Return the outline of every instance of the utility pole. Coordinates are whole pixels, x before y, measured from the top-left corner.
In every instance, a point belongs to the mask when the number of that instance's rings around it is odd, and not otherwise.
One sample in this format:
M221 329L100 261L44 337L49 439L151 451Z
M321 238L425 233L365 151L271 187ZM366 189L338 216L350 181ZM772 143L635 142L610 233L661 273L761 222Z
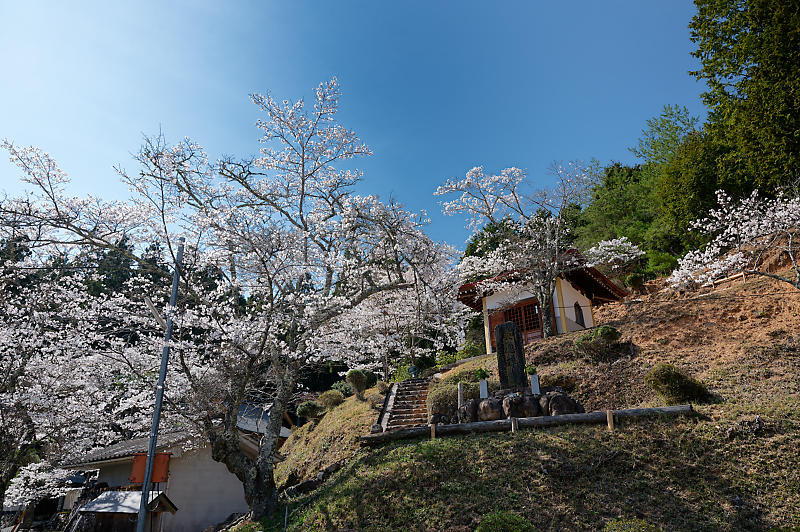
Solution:
M173 315L176 304L182 259L185 239L181 236L178 241L178 247L172 284L164 343L158 380L156 390L156 397L148 450L139 511L137 521L137 532L145 532L147 510L153 466L155 455L160 417L164 391L164 384L169 356L169 344L173 330Z

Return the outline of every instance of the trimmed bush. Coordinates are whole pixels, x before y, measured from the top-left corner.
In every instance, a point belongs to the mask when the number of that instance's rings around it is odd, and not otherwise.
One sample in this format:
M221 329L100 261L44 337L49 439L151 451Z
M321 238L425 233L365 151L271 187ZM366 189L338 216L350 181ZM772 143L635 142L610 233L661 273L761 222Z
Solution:
M506 511L496 511L482 517L481 522L474 532L536 532L535 528L528 520L521 516L512 512Z
M574 377L564 374L559 373L554 375L540 375L540 385L543 387L549 387L556 386L562 388L567 394L574 392L577 388L577 382Z
M378 380L378 375L372 371L368 370L361 370L366 377L366 389L372 388L377 384Z
M355 393L356 397L361 400L364 400L364 392L367 387L367 377L362 370L355 369L348 372L346 378L347 382L351 387Z
M450 382L442 381L432 386L428 393L427 400L428 416L436 413L443 414L449 414L453 412L457 409L458 387L458 382ZM480 398L479 382L466 382L462 381L463 395L463 400L476 399ZM492 380L487 382L488 391L490 393L500 388L500 382Z
M348 397L353 395L353 389L346 381L342 380L335 383L331 386L331 389L336 390L342 393L344 397Z
M642 275L638 273L632 273L627 276L625 280L625 284L631 288L638 291L642 289L644 285L644 279Z
M621 334L617 329L609 325L602 325L589 332L583 334L574 341L574 347L577 353L596 361L611 361L617 359L621 353L623 347L619 342Z
M298 405L296 412L298 416L308 419L316 419L320 417L324 414L325 410L323 406L320 402L316 401L306 401Z
M318 400L327 410L331 410L337 406L344 402L345 398L341 392L337 390L328 390L319 396Z
M387 394L390 388L389 384L381 380L377 382L377 389L379 393L383 395Z
M614 519L606 524L603 529L603 532L658 532L660 529L656 526L641 519Z
M662 397L667 404L676 404L694 401L702 401L710 399L710 394L706 386L701 382L685 373L672 364L659 363L645 375L645 383Z

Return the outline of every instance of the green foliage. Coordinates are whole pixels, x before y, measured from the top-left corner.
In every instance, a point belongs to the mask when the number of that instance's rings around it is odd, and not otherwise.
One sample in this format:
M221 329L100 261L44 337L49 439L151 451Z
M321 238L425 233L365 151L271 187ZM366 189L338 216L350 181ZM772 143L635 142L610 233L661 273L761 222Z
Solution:
M656 250L650 250L646 252L647 263L646 261L645 272L650 276L658 276L668 274L674 270L678 263L677 257L669 253Z
M536 532L535 528L528 520L517 514L507 511L495 511L482 517L481 522L474 532Z
M475 371L476 376L477 375L478 379L487 379L490 375L490 374L487 370L483 368L480 368Z
M490 252L498 248L501 243L511 235L517 235L518 231L514 223L510 219L505 219L498 223L490 222L470 238L465 249L464 256L484 257Z
M525 366L525 370L526 374L531 375L536 375L538 371L537 366L533 364L532 364Z
M318 401L328 410L331 410L337 406L343 403L345 399L344 395L340 391L336 390L329 390L319 395Z
M482 348L482 347L468 340L460 350L449 353L441 350L437 356L437 362L436 367L439 368L459 361L465 359L486 354Z
M321 403L317 401L306 401L299 404L296 412L298 416L308 419L316 419L320 417L325 413L325 409Z
M660 528L641 519L615 519L608 522L603 528L603 532L659 532Z
M348 397L353 395L353 390L351 386L346 381L342 380L343 381L338 381L334 383L331 387L331 389L336 390L342 393L344 397Z
M696 379L688 375L673 365L666 363L659 363L645 375L645 383L662 397L667 404L676 404L694 401L704 401L710 399L710 394L706 386Z
M634 154L642 159L649 165L663 165L669 163L686 136L696 130L699 121L697 117L691 115L688 109L684 106L665 105L661 114L646 121L647 128L643 130L636 147L628 149Z
M581 221L575 229L577 246L585 250L600 241L625 236L638 245L644 245L646 250L648 243L648 232L657 214L656 207L653 198L654 181L650 174L643 171L641 166L630 167L615 163L604 169L598 182L594 185L590 202L581 213Z
M795 0L695 0L697 12L689 25L691 39L698 47L692 54L700 61L701 68L691 74L708 85L709 90L702 96L709 107L709 130L719 141L732 147L731 151L722 155L718 161L721 174L748 181L765 192L775 190L778 186L791 184L800 174L800 11Z
M406 365L401 365L395 368L391 378L391 382L400 382L410 378L409 367L410 369L410 364L404 364Z
M669 163L665 166L657 184L656 193L660 210L660 220L679 245L674 246L673 251L682 251L696 246L700 243L689 228L691 222L704 216L709 209L716 206L716 190L723 189L736 197L753 189L752 182L722 171L718 168L718 160L730 149L707 132L694 132L684 140Z
M644 279L642 274L634 272L628 275L625 279L625 285L636 290L641 289L644 285Z
M367 387L367 377L362 370L355 369L348 372L346 378L347 382L354 391L357 398L363 400L364 398L364 392Z
M378 380L378 375L372 371L368 370L361 370L364 374L366 378L366 389L372 388L377 384Z
M609 361L618 358L620 351L619 341L621 334L617 329L609 325L603 325L579 336L574 342L574 347L577 353L592 360L599 361Z

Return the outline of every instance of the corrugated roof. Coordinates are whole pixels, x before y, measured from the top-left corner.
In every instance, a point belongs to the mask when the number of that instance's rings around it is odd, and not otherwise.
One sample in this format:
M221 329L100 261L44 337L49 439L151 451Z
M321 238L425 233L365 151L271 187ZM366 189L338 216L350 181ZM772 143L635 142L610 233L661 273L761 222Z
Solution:
M128 440L93 451L83 456L74 458L68 461L64 466L73 466L122 458L137 453L147 452L149 445L149 437ZM191 438L191 433L184 431L180 431L158 435L157 451L161 451L170 448Z

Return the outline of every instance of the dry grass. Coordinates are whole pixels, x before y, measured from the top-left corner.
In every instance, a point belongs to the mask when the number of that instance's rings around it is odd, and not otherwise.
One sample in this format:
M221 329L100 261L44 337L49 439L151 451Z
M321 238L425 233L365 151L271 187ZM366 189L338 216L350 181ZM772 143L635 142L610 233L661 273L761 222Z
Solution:
M621 425L613 434L598 426L553 428L548 430L466 436L395 444L356 453L349 447L353 459L320 490L294 503L291 530L474 530L481 516L498 509L520 513L542 530L600 529L614 518L642 519L666 530L766 530L772 527L800 528L800 298L800 293L774 294L791 290L769 280L758 279L682 296L663 292L642 296L641 301L609 305L594 313L599 322L614 324L635 347L634 352L612 363L596 363L575 357L571 347L576 333L539 342L527 349L526 363L536 363L543 378L563 377L575 382L574 396L589 410L657 405L661 401L644 382L644 376L656 363L670 362L707 385L718 401L697 406L696 418L657 420ZM459 367L485 367L496 374L496 360L491 355ZM364 412L364 434L376 416ZM349 423L342 414L337 423Z

